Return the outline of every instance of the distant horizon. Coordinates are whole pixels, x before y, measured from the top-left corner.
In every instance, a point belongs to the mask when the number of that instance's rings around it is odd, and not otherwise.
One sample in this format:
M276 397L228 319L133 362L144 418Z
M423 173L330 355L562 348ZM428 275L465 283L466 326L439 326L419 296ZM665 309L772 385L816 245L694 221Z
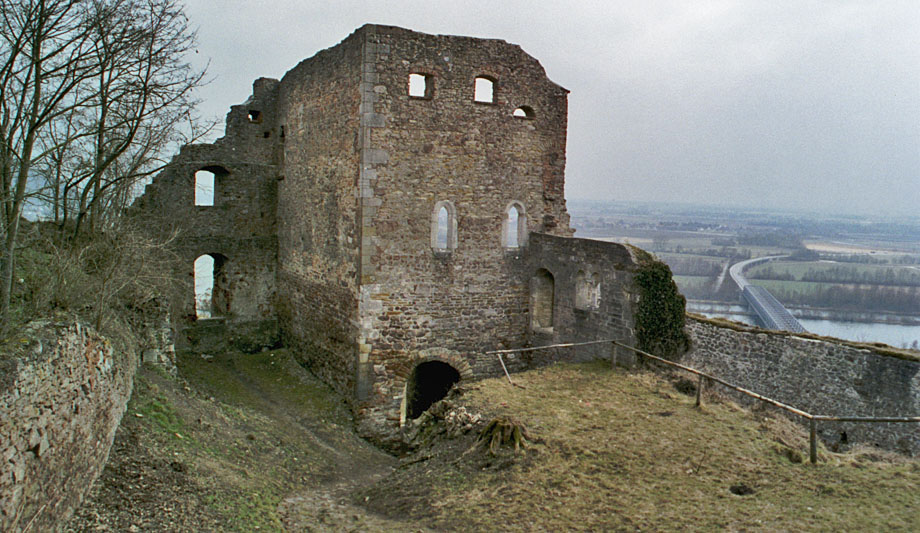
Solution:
M859 213L800 208L796 207L783 207L740 205L724 203L710 203L689 201L646 200L567 197L567 204L619 204L635 206L649 206L683 208L728 210L755 213L759 212L777 214L789 213L802 215L825 216L834 216L844 218L903 220L920 224L920 211L913 213ZM23 210L23 216L28 220L49 219L47 207L38 206L31 202L27 202Z
M720 210L726 210L743 211L753 213L759 212L770 213L788 213L819 216L833 216L845 218L875 219L902 219L920 223L920 205L917 211L909 212L897 212L881 213L871 210L864 211L832 210L828 208L807 208L795 206L779 206L740 204L725 202L707 202L693 201L629 199L619 198L614 199L591 197L566 196L567 203L606 203L632 205L659 206L667 206L687 208L714 208Z

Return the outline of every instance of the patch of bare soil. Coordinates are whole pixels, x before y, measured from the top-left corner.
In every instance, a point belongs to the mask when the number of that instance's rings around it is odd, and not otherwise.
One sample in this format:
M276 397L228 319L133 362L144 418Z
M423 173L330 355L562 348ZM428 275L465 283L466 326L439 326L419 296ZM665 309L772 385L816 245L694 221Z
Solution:
M112 531L124 532L143 531L221 531L222 518L204 501L209 492L189 471L186 464L159 453L151 452L141 445L140 427L129 423L119 428L104 472L94 485L90 496L64 529L68 532Z
M381 470L374 475L340 481L300 492L284 499L279 509L285 529L289 531L395 532L416 532L421 533L432 531L413 521L395 517L389 518L354 501L354 493L367 484L373 484L385 476L390 470Z

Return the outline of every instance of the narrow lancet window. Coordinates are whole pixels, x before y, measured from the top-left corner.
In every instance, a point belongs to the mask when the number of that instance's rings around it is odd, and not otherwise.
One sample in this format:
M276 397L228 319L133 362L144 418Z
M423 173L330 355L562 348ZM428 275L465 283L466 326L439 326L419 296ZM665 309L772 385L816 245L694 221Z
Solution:
M452 203L448 201L440 201L435 204L432 214L431 225L431 247L437 252L449 252L457 248L457 226L456 211Z
M437 223L437 238L436 247L437 249L446 250L448 247L448 234L449 214L446 207L442 206L438 212Z
M507 247L512 248L519 247L518 231L519 225L519 213L516 206L512 206L507 213L507 220L508 228L507 232L508 236Z
M502 228L502 243L505 248L512 249L516 249L522 247L526 244L527 232L526 216L523 206L520 202L515 201L507 206L505 212L505 219Z

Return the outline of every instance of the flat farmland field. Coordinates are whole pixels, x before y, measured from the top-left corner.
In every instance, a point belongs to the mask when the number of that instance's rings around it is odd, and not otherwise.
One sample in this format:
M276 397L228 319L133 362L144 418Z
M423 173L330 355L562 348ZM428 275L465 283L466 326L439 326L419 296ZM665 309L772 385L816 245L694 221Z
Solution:
M791 261L772 261L748 269L745 276L751 279L782 279L798 281L810 281L830 283L907 286L920 286L920 268L912 265L885 265L820 261L801 262Z

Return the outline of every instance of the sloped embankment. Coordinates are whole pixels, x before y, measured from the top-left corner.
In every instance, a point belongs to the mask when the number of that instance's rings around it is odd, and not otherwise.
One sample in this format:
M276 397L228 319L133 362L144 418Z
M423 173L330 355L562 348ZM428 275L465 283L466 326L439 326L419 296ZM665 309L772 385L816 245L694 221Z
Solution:
M374 517L339 502L338 493L388 470L395 460L359 439L351 430L350 413L337 395L294 363L286 351L279 350L252 355L231 353L205 359L193 354L179 357L179 379L146 366L138 372L135 391L115 440L111 458L87 501L68 525L68 531L277 531L289 524L293 530L351 523L354 530L399 530L402 522ZM287 497L302 504L298 510L283 502ZM303 503L314 497L312 507Z
M347 409L338 397L294 363L285 350L252 355L228 354L206 360L196 356L179 358L180 379L142 368L110 461L86 504L69 524L69 531L115 530L122 531L425 531L660 530L918 530L920 465L912 459L866 450L840 455L822 450L818 466L801 463L808 439L795 425L764 411L750 411L705 397L703 409L693 407L692 384L678 386L655 373L612 370L604 363L560 365L514 375L521 388L497 379L471 383L431 409L438 414L417 429L422 446L412 455L396 460L355 437ZM505 447L493 456L485 446L475 446L478 431L494 418L510 419L526 427L526 450L516 453ZM482 416L473 429L467 424L478 413Z

